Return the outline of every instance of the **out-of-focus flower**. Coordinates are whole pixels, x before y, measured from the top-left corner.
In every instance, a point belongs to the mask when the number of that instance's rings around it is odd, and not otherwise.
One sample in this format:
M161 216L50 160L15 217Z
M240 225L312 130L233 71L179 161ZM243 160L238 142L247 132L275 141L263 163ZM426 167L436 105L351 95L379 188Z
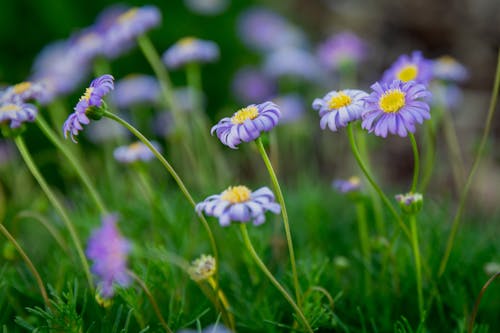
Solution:
M231 148L236 149L236 146L243 142L249 142L255 140L260 136L261 132L265 132L269 131L276 126L280 117L281 113L277 105L269 101L261 104L253 104L239 110L231 118L227 117L220 120L219 123L212 127L211 134L216 133L221 142Z
M484 270L487 275L492 276L500 272L500 263L496 262L489 262L484 265Z
M139 161L147 162L154 158L155 156L151 150L142 142L138 141L126 146L121 146L115 149L113 154L115 159L120 162L125 163L131 163ZM155 142L152 142L153 146L158 150L160 150L159 144Z
M417 83L426 84L432 79L433 73L433 64L431 60L424 58L420 51L413 51L411 56L405 55L401 55L393 64L389 69L384 72L382 81L389 84L394 80L398 80L403 82L416 81Z
M194 260L188 269L188 272L192 280L196 281L196 282L208 279L209 278L214 275L217 269L215 258L209 255L202 254L198 259Z
M93 80L75 107L75 112L68 117L63 126L63 132L66 139L69 132L72 140L72 141L76 142L74 136L78 135L78 132L83 129L82 124L87 125L90 121L88 116L95 117L92 113L98 111L100 107L104 105L103 97L111 91L114 87L113 76L106 74Z
M335 256L333 260L334 266L339 270L344 270L350 267L350 262L346 257L342 256Z
M103 35L98 33L92 25L91 27L83 29L73 34L68 41L68 48L70 53L72 57L77 57L81 59L85 62L91 63L96 56L104 55L104 43Z
M102 226L94 231L89 239L86 251L87 257L94 262L90 270L98 277L98 292L104 298L111 298L114 294L114 285L117 284L123 287L130 285L131 279L127 273L127 257L131 247L130 243L121 235L116 224L118 217L115 215L108 215L102 218Z
M353 176L346 180L340 179L334 180L332 184L333 187L338 191L343 194L347 194L353 192L359 192L361 188L361 181L359 177Z
M229 5L230 1L228 0L184 0L185 5L193 12L198 14L205 15L216 15L221 13L226 10Z
M461 103L463 98L463 93L461 88L455 84L451 83L444 83L441 81L432 81L429 86L432 93L432 98L431 105L437 105L443 107L447 110L451 110L462 104Z
M426 119L430 119L430 107L427 101L432 96L427 87L414 81L404 83L400 81L396 80L389 84L377 82L371 86L373 91L365 100L365 110L362 115L362 128L367 129L370 133L374 132L376 136L386 137L388 133L396 134L402 137L406 137L408 132L415 133L415 123L421 124Z
M34 105L25 103L16 103L8 102L6 103L0 104L0 125L7 125L7 123L10 123L10 128L14 129L19 127L25 122L33 122L35 119L38 112L37 108Z
M291 93L277 97L272 101L279 106L281 113L280 122L281 124L294 122L300 119L304 115L305 111L305 104L304 99L300 95L295 93Z
M355 66L365 59L367 50L366 43L354 33L346 31L347 32L341 32L330 37L318 47L318 57L323 65L332 70L337 70L345 66Z
M170 111L163 111L155 114L151 122L152 129L155 134L162 137L166 137L171 134L174 128L175 128L174 124L174 120Z
M212 324L206 327L200 332L199 330L189 329L182 329L176 332L177 333L232 333L232 331L224 326L222 323L215 323L217 324Z
M275 78L289 77L296 78L312 82L316 82L324 80L324 74L315 56L314 56L309 52L303 49L295 48L281 48L271 53L266 57L264 65L264 71L272 77Z
M418 193L407 193L405 194L399 194L395 196L395 198L399 205L403 213L413 215L419 212L421 209L423 205L423 198L422 194Z
M265 221L265 212L270 211L276 214L280 214L280 205L275 202L275 196L269 188L263 187L253 192L245 186L240 185L228 188L220 194L210 196L203 201L197 204L195 208L198 215L205 211L205 215L217 217L221 226L229 226L233 221L238 222L247 222L251 221L254 225L262 225Z
M0 99L0 103L5 103L9 102L16 103L22 103L30 101L34 101L44 100L44 96L46 93L46 87L43 83L39 82L32 82L26 81L14 85L9 87L1 94Z
M280 15L264 7L255 7L245 11L238 19L238 33L244 43L251 49L268 52L284 47L297 47L305 45L305 36L299 29L288 22Z
M92 142L96 144L113 140L118 141L127 137L130 133L122 126L116 122L110 119L106 118L102 118L100 121L91 123L87 126L85 134L88 139ZM121 116L123 118L127 116Z
M0 167L7 164L8 162L12 160L14 155L15 155L16 150L14 146L13 145L11 140L2 140L4 139L0 140Z
M461 82L465 81L468 77L468 72L465 66L460 63L454 58L450 56L442 56L432 62L433 66L433 74L434 78L446 81L457 82Z
M187 64L196 62L199 63L215 62L219 57L219 48L215 42L203 40L192 37L186 37L181 39L168 49L165 52L162 57L164 62L168 68L177 69Z
M317 98L314 100L312 105L315 110L318 110L321 118L320 123L320 127L325 130L328 125L329 129L334 132L341 128L346 127L351 122L361 119L361 116L364 110L364 99L369 95L365 92L360 90L346 89L347 90L335 91L331 91L322 98Z
M265 100L267 100L274 96L277 90L276 83L264 71L248 66L249 67L244 67L237 71L232 82L232 90L236 98L243 103L256 103Z
M156 78L152 76L136 74L138 75L129 75L122 79L116 82L114 90L110 95L110 102L120 108L126 108L141 104L157 104L160 96L160 87Z

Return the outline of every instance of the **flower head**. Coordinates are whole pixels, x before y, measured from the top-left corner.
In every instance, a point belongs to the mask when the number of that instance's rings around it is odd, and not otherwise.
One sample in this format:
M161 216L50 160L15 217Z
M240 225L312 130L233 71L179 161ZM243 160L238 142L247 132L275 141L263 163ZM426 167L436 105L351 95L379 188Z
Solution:
M411 56L405 55L401 55L389 69L385 71L382 81L386 83L390 83L394 80L398 80L403 82L416 81L417 83L426 84L432 79L432 61L424 58L420 51L414 51Z
M315 56L308 51L304 49L293 47L287 47L278 49L268 54L265 60L264 67L264 71L273 78L293 78L311 82L316 82L324 80L324 74Z
M408 132L415 133L415 123L421 124L424 120L430 118L430 107L427 101L432 95L425 85L416 83L413 81L404 83L395 79L391 84L383 83L376 83L371 86L373 91L369 96L365 98L365 110L362 115L362 128L366 129L370 132L374 132L376 136L386 137L388 133L396 134L402 137L406 137Z
M1 94L0 99L0 103L14 102L15 103L22 103L34 100L44 100L44 94L46 94L46 85L42 82L34 82L26 81L14 85L9 87Z
M276 214L280 213L280 206L275 201L274 195L269 188L263 187L253 192L246 187L241 185L228 188L220 194L210 196L202 202L197 204L195 208L198 214L204 212L209 216L213 216L219 218L219 222L221 226L229 226L233 221L240 222L247 222L251 221L255 225L259 225L265 222L265 212L270 211Z
M0 104L0 125L6 124L10 122L10 128L14 129L19 127L25 122L33 122L35 119L38 112L37 108L33 105L24 103L16 102L8 102Z
M160 93L160 87L158 81L154 77L147 75L130 75L116 82L114 90L110 95L110 101L119 108L125 108L144 103L155 104L158 102Z
M114 87L114 78L110 75L106 74L93 80L74 108L75 112L68 117L63 126L63 132L66 139L69 132L72 140L75 142L74 136L78 134L79 131L83 129L82 124L88 124L90 121L88 115L92 116L91 112L103 106L103 97L111 91Z
M369 95L362 90L345 89L347 90L335 91L331 91L322 98L318 98L314 100L312 105L315 110L318 110L321 118L320 123L320 127L325 130L328 125L329 129L334 132L341 128L346 127L351 122L361 119L361 115L364 109L364 99Z
M91 269L98 279L98 286L100 295L104 298L111 298L114 294L114 285L117 284L125 287L129 285L131 280L127 272L127 256L130 251L131 247L130 243L121 235L116 225L117 219L117 215L107 215L102 220L102 226L93 232L88 242L86 253L87 257L94 262Z
M346 194L354 192L359 192L361 188L361 181L359 177L353 176L346 180L340 179L335 180L332 184L332 185L335 189L341 193Z
M231 118L227 117L220 120L219 123L212 127L211 131L212 135L215 131L217 136L221 141L224 144L236 150L236 146L243 142L249 142L255 140L260 136L261 132L265 132L269 131L276 126L280 117L281 113L277 105L269 101L261 104L253 104L239 110Z
M329 69L336 70L347 65L356 65L366 57L366 43L354 33L346 31L347 32L342 32L330 37L318 47L318 56L321 62Z
M154 158L155 157L152 151L142 142L138 141L131 144L127 146L121 146L115 149L113 154L115 159L120 162L125 163L132 163L137 161L141 161L146 162ZM159 149L159 145L155 142L152 142L156 149Z
M399 194L395 196L395 198L399 205L402 211L406 214L414 215L420 211L423 205L423 198L422 194L418 193L407 193L405 194Z
M467 68L457 61L457 60L450 56L442 56L432 62L433 66L433 74L435 78L446 81L456 82L460 82L465 81L468 77L468 73Z
M197 259L193 261L191 265L188 269L188 272L192 280L196 281L196 282L207 279L214 275L217 269L216 262L212 256L203 254Z
M179 68L189 63L197 62L202 63L215 62L219 57L219 48L215 42L203 40L192 37L184 37L172 46L163 54L162 58L167 67L174 69Z

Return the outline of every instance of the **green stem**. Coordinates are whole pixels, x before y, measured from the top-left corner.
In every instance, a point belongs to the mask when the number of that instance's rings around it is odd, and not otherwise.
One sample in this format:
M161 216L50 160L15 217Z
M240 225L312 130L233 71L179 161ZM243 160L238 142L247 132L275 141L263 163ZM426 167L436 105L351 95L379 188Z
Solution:
M78 255L80 259L90 288L93 288L92 279L87 260L86 259L79 239L76 231L69 217L64 208L57 198L53 193L33 161L29 152L27 149L21 136L19 136L14 140L26 164L53 206L55 207L62 219L69 232L76 249Z
M255 142L265 164L269 174L279 203L281 207L281 210L285 232L285 236L286 235L292 270L295 291L297 303L301 305L301 292L297 273L295 257L293 244L292 239L287 212L284 199L278 180L268 156L263 145L261 138L259 137Z
M424 304L422 284L422 276L421 257L419 248L418 233L417 224L415 215L410 215L410 224L412 236L412 247L414 254L415 259L416 279L417 285L418 301L420 320L422 322L424 318Z
M434 128L433 122L437 121L432 116L430 121L426 123L424 128L425 132L425 152L424 159L422 176L419 188L419 193L424 193L431 179L435 164L434 166L436 151L436 144Z
M418 181L420 164L419 159L418 145L413 134L410 131L409 136L411 143L414 159L414 168L412 184L411 186L410 193L414 193L416 190Z
M304 325L307 330L312 333L313 331L304 315L301 310L289 294L284 288L276 279L272 274L267 268L258 255L255 250L253 246L249 237L248 232L246 228L246 224L242 223L240 226L241 232L245 245L249 251L255 261L259 267L270 280L274 286L278 289L295 311L300 318Z
M455 217L453 221L451 231L447 243L445 253L441 261L438 273L438 277L441 277L444 273L449 259L460 221L464 208L466 199L475 174L479 165L489 134L500 88L500 50L498 54L496 73L494 85L488 112L485 129L471 169L466 181L463 191L461 194L458 208Z
M473 329L475 321L476 316L479 309L479 306L483 295L489 286L496 278L500 277L500 272L498 272L491 276L482 288L475 302L474 306L469 323L467 333L473 333Z
M2 233L14 246L23 259L36 280L38 286L42 297L47 308L50 308L50 303L43 281L40 276L37 270L30 259L19 244L15 239L4 226L1 222L0 225L0 230Z
M444 116L443 127L445 136L449 149L451 166L454 178L455 186L458 194L460 191L463 187L463 181L465 173L464 167L464 163L461 152L460 145L452 118L448 110L443 110L443 118Z
M360 243L361 252L363 257L364 269L365 290L367 295L370 295L372 291L370 274L371 268L371 252L369 238L369 234L366 219L366 211L365 206L363 202L356 202L356 208L358 227L358 232Z
M37 124L41 130L52 143L60 150L70 163L74 169L84 185L87 189L90 195L97 207L100 211L103 216L108 212L104 205L102 200L92 184L87 174L77 159L72 153L59 139L53 131L47 124L41 115L38 115L36 121Z
M357 161L359 166L363 172L365 176L381 198L384 203L389 209L391 213L398 223L400 227L408 238L411 239L411 234L407 227L403 222L401 218L387 197L375 181L366 166L361 157L355 141L352 127L352 123L347 125L347 130L351 149Z

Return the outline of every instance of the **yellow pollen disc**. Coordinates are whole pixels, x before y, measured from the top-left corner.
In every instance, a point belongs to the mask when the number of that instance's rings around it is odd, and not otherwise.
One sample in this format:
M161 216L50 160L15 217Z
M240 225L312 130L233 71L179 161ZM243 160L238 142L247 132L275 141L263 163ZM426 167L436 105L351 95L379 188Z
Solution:
M197 40L193 37L185 37L181 39L178 42L179 45L184 47L187 46L191 45Z
M379 100L379 106L383 112L388 113L393 113L399 111L405 104L405 93L397 89L393 89L395 90L390 90L384 93Z
M14 85L13 89L14 93L19 94L21 94L28 90L30 88L32 84L29 82L24 82Z
M93 91L93 87L89 87L87 88L86 89L86 90L84 94L80 99L80 101L84 100L89 101L91 95Z
M18 111L22 110L21 109L18 105L12 104L8 104L1 107L0 108L0 112Z
M134 18L138 10L138 8L132 8L122 14L118 17L118 21L122 23L130 20Z
M259 115L258 110L256 106L250 106L241 109L235 113L231 119L232 124L241 124L245 122L246 120L250 119L250 120L255 118Z
M222 193L221 198L223 200L229 201L230 202L234 204L235 203L240 203L248 201L250 199L251 191L245 186L240 185L240 186L229 187L229 188Z
M348 179L349 183L351 183L353 185L359 185L360 183L360 178L356 176L353 176Z
M413 80L415 80L418 74L418 67L415 65L406 65L397 73L396 77L403 82L407 82Z
M140 142L137 142L130 144L129 147L130 150L134 150L135 151L140 149L141 148L141 144Z
M438 58L439 63L447 64L452 65L450 64L455 64L457 62L453 57L446 55Z
M332 109L336 109L350 105L352 101L351 97L341 91L342 92L338 92L338 94L332 97L328 103L329 108Z

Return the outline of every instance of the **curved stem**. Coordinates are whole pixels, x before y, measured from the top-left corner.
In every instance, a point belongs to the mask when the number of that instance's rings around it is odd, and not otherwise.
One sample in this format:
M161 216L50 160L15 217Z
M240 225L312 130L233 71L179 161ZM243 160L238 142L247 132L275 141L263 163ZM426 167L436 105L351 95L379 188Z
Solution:
M253 246L249 237L248 232L244 223L240 224L241 232L245 245L259 267L270 280L274 286L278 289L295 311L300 318L304 325L307 330L311 333L313 333L313 331L304 315L301 310L289 294L284 288L276 279L272 274L267 268L258 255L255 250Z
M466 181L463 191L461 194L458 208L455 217L453 221L451 231L447 243L445 253L441 261L438 273L438 277L441 277L444 273L449 259L460 221L464 208L466 199L475 174L479 165L489 134L500 88L500 50L499 50L494 84L485 127L484 132L471 169Z
M207 280L210 285L214 291L214 292L218 293L216 295L219 299L223 309L229 325L229 327L232 331L236 331L235 325L234 318L233 314L229 311L230 307L229 303L222 289L217 290L217 286L215 280L211 277L210 276Z
M418 181L420 164L419 157L418 146L414 136L410 131L409 136L411 143L414 159L414 168L412 184L411 186L410 193L414 193L416 190Z
M164 329L169 333L173 333L173 332L169 327L162 315L157 303L156 302L153 296L149 290L147 286L142 279L133 272L131 271L127 271L128 275L132 277L140 286L144 291L153 307L154 310Z
M55 207L62 219L69 232L81 262L90 288L93 289L92 278L88 264L76 231L70 219L63 206L53 193L34 163L28 150L27 149L21 136L19 136L14 140L26 164L53 206Z
M84 185L87 189L90 195L97 207L100 211L103 216L108 212L104 205L102 200L92 184L87 174L70 150L62 143L45 121L41 115L38 115L36 121L37 125L49 140L60 150L70 163L74 169Z
M43 281L40 276L37 270L30 259L15 239L4 226L3 223L0 223L0 230L4 235L14 246L23 259L36 280L38 286L42 297L47 308L50 308L50 303Z
M500 277L500 272L498 272L492 276L485 284L482 288L475 302L470 321L468 327L468 333L472 333L476 316L479 308L480 302L482 298L483 295L489 286L496 278Z
M263 159L269 174L279 203L281 207L281 212L282 214L284 227L287 240L288 247L292 269L293 278L296 297L297 303L301 305L301 293L296 266L294 250L287 212L285 204L283 195L281 189L272 165L263 145L261 138L259 137L255 142L260 153Z
M357 161L359 166L370 183L379 195L384 203L389 209L391 213L396 220L403 231L408 238L411 239L411 234L407 227L403 222L401 218L387 197L375 181L363 161L358 150L353 133L352 127L352 123L347 125L347 130L351 149Z
M415 215L410 215L410 224L412 235L412 248L414 253L415 261L416 278L417 286L418 302L420 318L420 321L423 322L424 316L424 304L422 284L422 276L421 257L419 247L418 234L418 230Z

